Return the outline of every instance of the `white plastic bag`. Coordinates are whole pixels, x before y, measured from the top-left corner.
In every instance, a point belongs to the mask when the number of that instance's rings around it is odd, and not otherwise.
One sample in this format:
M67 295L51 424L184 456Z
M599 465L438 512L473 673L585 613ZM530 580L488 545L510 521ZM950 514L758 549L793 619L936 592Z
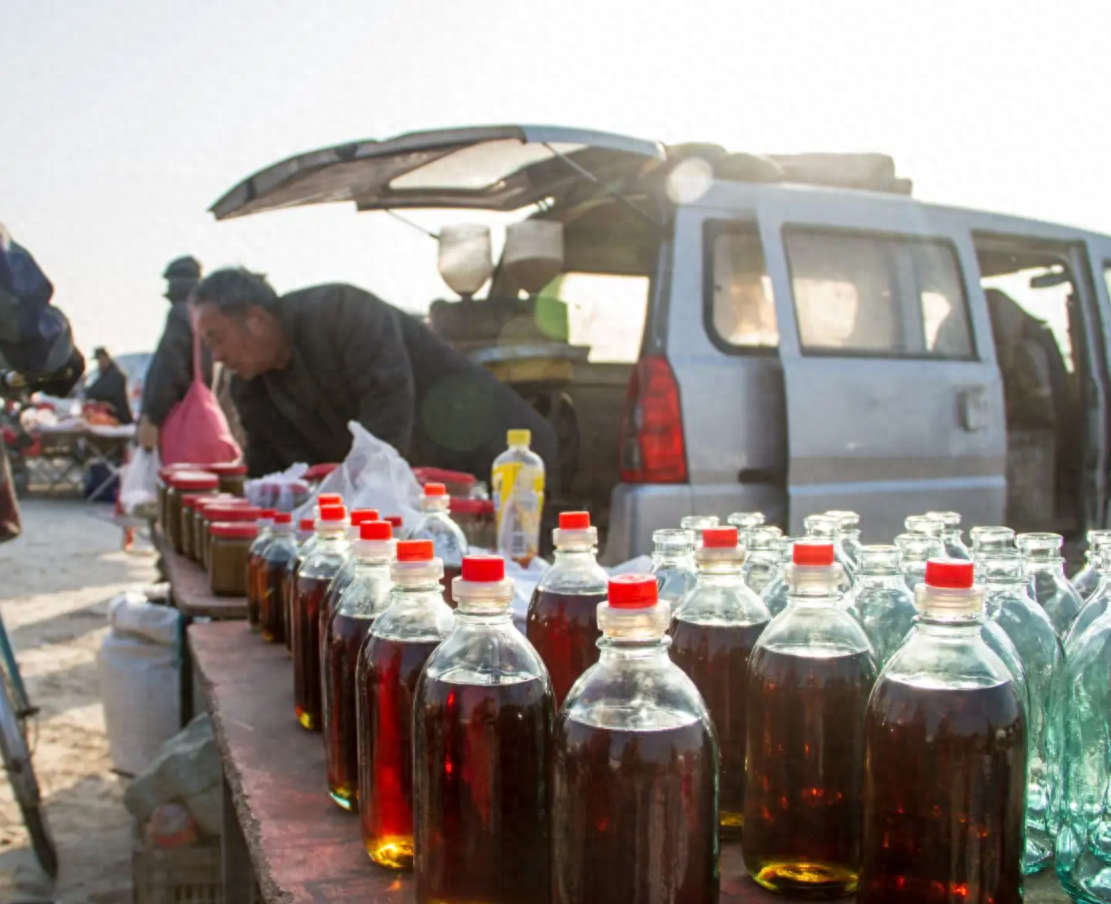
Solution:
M144 509L153 509L157 501L158 489L158 474L160 467L158 452L139 448L124 468L119 497L121 507L127 515L141 514Z
M264 508L272 508L282 512L292 512L303 498L306 491L306 484L302 478L310 467L304 463L297 463L284 471L268 475L262 478L247 481L245 485L245 496L252 506Z
M357 422L351 421L348 426L354 438L352 448L342 464L321 482L318 493L336 493L341 495L349 509L362 508L375 508L382 516L401 515L406 529L414 527L419 515L420 487L409 466L396 450L389 444L376 438ZM304 505L295 515L295 519L311 516L314 499Z

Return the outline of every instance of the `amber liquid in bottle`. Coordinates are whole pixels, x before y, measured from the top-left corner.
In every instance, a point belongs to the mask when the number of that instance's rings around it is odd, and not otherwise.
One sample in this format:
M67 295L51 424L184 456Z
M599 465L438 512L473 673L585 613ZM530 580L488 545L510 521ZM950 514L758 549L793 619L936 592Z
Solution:
M327 648L325 660L327 672L326 684L328 716L324 721L327 729L326 746L326 757L329 788L332 799L344 809L356 810L358 806L358 739L356 705L356 683L355 678L359 652L374 622L373 618L359 618L337 613L330 620L330 629L327 633Z
M299 722L306 730L317 731L322 729L322 689L320 625L320 612L322 601L330 583L328 579L299 575L296 582L292 639L294 667L294 694L295 712Z
M767 622L750 625L704 625L676 619L671 627L672 645L670 651L672 661L690 677L705 700L717 733L720 755L719 814L722 838L740 838L744 818L746 719L749 657Z
M299 557L295 557L286 564L281 576L281 596L285 611L285 646L292 657L293 643L293 636L295 624L294 609L294 603L296 591L297 574L299 567Z
M597 605L606 599L606 593L586 594L568 594L537 589L529 609L527 623L527 637L543 660L551 678L557 710L561 705L574 683L585 671L599 659L597 641L601 635L596 622Z
M423 709L414 716L423 721L427 747L414 752L416 792L424 804L416 809L416 899L419 904L471 904L478 901L500 904L543 904L549 896L550 846L548 764L552 712L544 681L536 678L508 685L473 685L426 678Z
M869 772L869 808L864 814L865 855L858 898L859 904L887 904L901 900L915 904L1019 904L1022 898L1026 772L1026 740L1020 704L1011 685L982 688L925 689L890 680L879 687L866 724L869 760L878 766Z
M273 643L284 643L286 639L286 609L284 601L284 577L287 563L283 560L264 560L264 577L259 609L259 620L261 635L265 641Z
M555 781L552 808L559 813L554 843L555 873L562 878L552 886L551 904L613 904L636 901L658 901L673 904L714 904L718 899L718 851L715 838L708 838L703 826L713 818L716 766L712 736L701 722L655 731L614 731L563 718L557 723ZM578 855L582 862L567 862Z
M441 641L399 642L376 637L369 641L363 652L359 731L359 805L363 841L370 859L378 865L394 869L411 869L413 864L413 799L412 706L417 681L426 662Z
M264 559L258 553L250 553L247 560L247 577L246 581L247 593L247 605L248 623L253 628L258 627L260 623L260 603L265 580L266 568Z
M857 890L861 852L865 708L876 674L871 651L822 658L784 654L767 648L756 651L749 676L744 836L744 864L758 883L776 892L814 897L842 897ZM892 770L901 769L902 763L892 763Z

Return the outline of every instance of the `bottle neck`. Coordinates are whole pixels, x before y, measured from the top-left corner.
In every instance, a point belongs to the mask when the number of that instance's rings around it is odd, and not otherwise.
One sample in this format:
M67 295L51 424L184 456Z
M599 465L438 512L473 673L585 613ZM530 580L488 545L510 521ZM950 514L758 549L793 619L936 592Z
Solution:
M675 567L692 567L693 563L694 549L680 551L668 550L662 550L657 549L653 554L654 561L658 566Z
M420 508L422 513L428 515L437 514L446 516L449 510L449 503L446 497L425 497L421 499Z
M632 639L619 637L606 632L597 642L600 652L600 662L612 664L622 663L663 664L670 661L668 650L672 642L667 634L653 638Z
M595 564L597 551L594 546L564 546L555 548L553 555L554 563L580 564Z
M1065 575L1065 560L1062 558L1048 558L1044 559L1028 558L1026 564L1027 570L1030 574L1035 572L1044 574L1049 573L1060 575Z
M895 587L903 585L903 575L901 571L885 569L870 571L861 571L857 573L857 581L862 587L877 588Z
M983 614L983 609L978 609L973 612L959 615L950 615L929 611L920 611L916 621L917 628L923 635L942 639L949 638L957 639L979 636Z
M457 624L477 627L496 626L512 623L512 613L508 608L498 611L488 609L470 610L461 605L454 611Z
M725 585L732 584L739 580L743 580L743 562L716 562L712 563L698 563L697 572L700 582L706 585Z

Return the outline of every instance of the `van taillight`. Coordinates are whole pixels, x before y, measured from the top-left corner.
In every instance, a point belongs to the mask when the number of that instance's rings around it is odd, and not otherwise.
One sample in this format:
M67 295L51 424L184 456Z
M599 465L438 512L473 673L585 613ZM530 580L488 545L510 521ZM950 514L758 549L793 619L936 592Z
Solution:
M641 359L635 368L629 387L627 405L621 435L620 480L625 483L685 483L688 478L679 389L673 372L666 358L655 356Z

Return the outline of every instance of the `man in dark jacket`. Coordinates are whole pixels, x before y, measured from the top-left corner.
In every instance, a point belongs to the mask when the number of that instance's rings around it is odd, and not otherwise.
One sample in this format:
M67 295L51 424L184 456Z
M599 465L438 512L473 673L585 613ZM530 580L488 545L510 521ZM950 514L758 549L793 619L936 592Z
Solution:
M507 429L522 428L532 430L534 450L545 460L549 476L558 474L558 450L554 429L521 396L437 338L424 324L371 294L347 284L322 285L278 296L263 277L238 268L213 272L192 293L198 328L213 357L235 373L231 390L247 436L246 461L253 476L285 469L295 462L317 463L342 461L353 441L346 424L356 420L376 437L393 445L410 463L463 471L487 480L494 458L505 449Z
M110 406L113 414L121 425L133 424L133 419L128 392L126 375L120 370L105 348L99 347L94 350L94 356L98 365L98 377L85 391L86 400L104 402Z
M174 259L163 273L168 285L165 294L171 305L164 331L150 364L144 383L138 439L143 448L153 449L157 447L159 430L172 408L183 399L189 387L193 373L192 349L193 337L188 300L190 293L200 280L202 271L200 263L194 257L187 256ZM212 379L211 363L206 353L203 358L205 383L211 385Z

